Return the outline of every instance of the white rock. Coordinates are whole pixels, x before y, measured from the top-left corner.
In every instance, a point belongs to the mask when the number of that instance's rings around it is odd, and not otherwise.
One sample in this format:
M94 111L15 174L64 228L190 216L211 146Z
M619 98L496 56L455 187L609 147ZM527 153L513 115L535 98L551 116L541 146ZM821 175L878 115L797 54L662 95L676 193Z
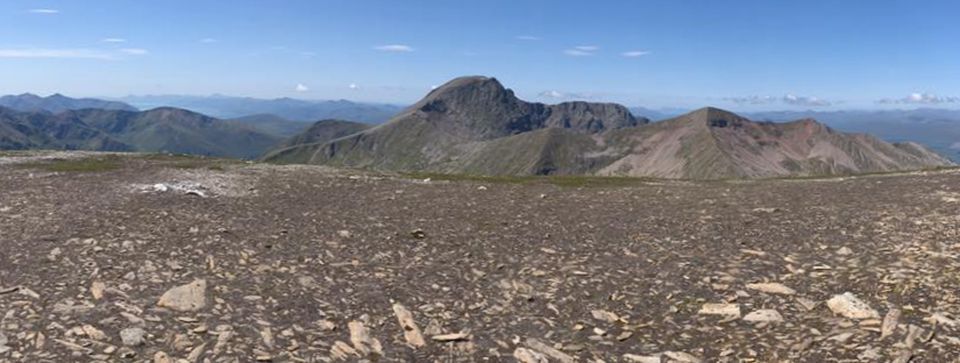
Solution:
M836 295L827 301L827 305L830 310L836 314L843 316L850 319L879 319L879 313L850 292L846 292L840 295Z
M639 363L661 363L661 356L657 355L658 356L643 356L632 354L624 354L623 356L624 360L628 362Z
M796 294L796 291L782 284L778 283L755 283L751 284L747 284L746 287L749 289L772 294L792 295Z
M538 352L528 349L520 347L514 351L513 356L521 363L549 363L549 362L546 356Z
M667 351L662 354L673 360L684 363L701 363L702 361L701 359L688 353L682 352L677 352Z
M591 314L593 318L598 320L610 323L614 323L620 320L618 315L614 313L608 311L602 310L591 310Z
M143 329L139 328L128 328L120 331L120 335L122 343L127 346L137 346L141 345L145 343L144 337L146 333Z
M180 311L194 311L202 309L206 306L206 280L200 279L189 284L183 285L170 289L162 295L157 304L158 306Z
M400 325L404 332L404 336L407 343L416 348L422 347L426 344L421 332L414 319L410 311L400 304L394 304L393 309Z
M99 300L103 298L106 287L104 283L99 281L96 281L92 283L90 290L91 294L95 300Z
M743 321L754 322L781 322L784 320L782 316L778 311L771 309L760 309L752 312L743 317Z
M370 354L382 355L382 348L381 343L370 335L369 331L361 321L352 321L348 323L348 329L350 333L350 340L354 348L365 355Z
M741 313L740 308L738 304L714 303L707 303L702 306L698 313L705 315L721 315L731 317L739 317Z

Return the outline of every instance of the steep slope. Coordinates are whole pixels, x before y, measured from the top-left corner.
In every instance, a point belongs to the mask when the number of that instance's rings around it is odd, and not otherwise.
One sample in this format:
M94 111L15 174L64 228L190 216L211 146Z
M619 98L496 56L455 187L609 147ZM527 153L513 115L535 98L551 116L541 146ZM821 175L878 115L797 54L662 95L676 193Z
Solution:
M341 120L322 120L310 125L307 129L300 133L291 137L277 145L271 153L275 153L287 148L310 144L321 144L366 130L372 126L368 124Z
M629 151L621 158L602 169L599 174L701 179L742 178L847 174L907 170L949 165L950 161L917 144L889 144L869 135L840 133L810 118L786 123L755 122L729 112L713 108L705 108L643 128L612 136L610 142L629 146Z
M24 113L0 107L0 149L12 149L16 150L31 149L56 149L79 150L114 151L132 151L132 147L115 139L105 132L91 127L75 117L57 116L46 113Z
M0 97L0 107L4 107L19 111L28 112L45 111L53 113L58 113L70 110L92 109L122 110L127 111L138 111L134 107L122 102L109 101L89 98L83 98L79 99L67 97L60 94L56 94L46 97L42 97L32 94L26 93L19 95L11 95Z
M451 81L432 91L423 99L384 124L325 144L307 144L289 148L268 156L267 160L289 162L314 163L391 170L427 170L451 172L477 171L489 174L528 174L564 172L584 168L567 166L539 168L533 166L547 162L538 158L557 155L550 149L565 148L567 143L552 141L556 138L571 138L596 143L592 136L612 130L645 124L649 120L635 118L622 105L579 102L547 105L522 101L492 77L462 77ZM506 146L496 147L508 144L512 153L531 160L509 162L513 158L502 158ZM563 133L545 132L541 135L524 135L545 129L564 129ZM539 142L520 142L529 139Z

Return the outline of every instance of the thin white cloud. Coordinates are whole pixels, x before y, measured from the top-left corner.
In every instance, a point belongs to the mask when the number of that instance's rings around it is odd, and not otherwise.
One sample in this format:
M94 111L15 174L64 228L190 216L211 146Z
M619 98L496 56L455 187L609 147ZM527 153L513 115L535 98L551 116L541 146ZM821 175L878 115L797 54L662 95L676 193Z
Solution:
M574 47L574 49L586 52L593 52L599 50L599 46L589 45L580 45L582 46L578 46Z
M309 91L309 87L301 83L302 84L297 84L295 88L295 91L300 92L305 92Z
M199 40L200 43L211 44L209 43L214 43L218 42L218 40L213 38L203 38Z
M640 57L651 54L651 52L647 51L636 50L634 51L627 51L620 54L624 57L629 57L631 58Z
M537 41L541 40L541 38L536 36L528 35L520 35L515 37L515 39L519 40L530 41Z
M105 38L100 40L102 41L100 42L109 43L123 43L127 42L127 40L123 38Z
M805 106L819 107L823 107L832 105L832 102L815 97L803 96L799 96L791 94L787 94L781 99L784 103L792 105Z
M749 104L754 105L771 104L776 102L778 98L771 96L755 96L737 97L728 97L723 99L737 104Z
M352 90L356 90L360 88L356 83L352 83L348 85L348 88Z
M44 14L49 15L54 14L58 14L61 12L60 11L56 9L42 8L34 8L36 9L32 9L28 10L29 13L38 14Z
M883 99L878 101L878 103L885 104L924 104L929 105L949 103L956 103L960 102L960 97L952 96L940 96L929 93L912 93L904 98L894 99Z
M415 49L407 45L399 44L391 44L389 45L383 45L374 47L375 50L390 52L413 52Z
M0 58L41 58L64 59L93 59L108 60L113 58L110 54L99 51L87 49L54 49L33 48L29 49L0 49Z
M146 55L150 52L148 50L140 48L123 48L125 49L120 49L120 52L130 55Z
M787 94L782 97L777 97L766 95L757 95L741 97L728 97L723 99L727 101L742 105L768 105L781 103L788 105L811 107L824 107L833 105L833 102L816 97L806 96L800 96L792 94Z
M588 94L576 93L557 91L559 90L548 90L539 93L538 96L543 99L561 100L582 99L588 99L593 98Z
M584 51L579 49L568 49L563 51L564 54L571 56L591 56L595 54L593 53L588 51Z

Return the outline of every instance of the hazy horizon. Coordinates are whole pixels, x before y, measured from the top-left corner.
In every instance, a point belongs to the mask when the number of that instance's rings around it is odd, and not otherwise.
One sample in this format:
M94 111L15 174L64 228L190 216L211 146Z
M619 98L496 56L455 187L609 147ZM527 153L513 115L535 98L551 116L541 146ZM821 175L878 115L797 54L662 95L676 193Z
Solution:
M132 95L218 95L272 99L286 97L311 100L344 100L402 105L412 103L441 83L461 75L493 75L523 99L549 103L576 100L615 102L632 107L689 109L710 105L746 112L778 110L852 110L932 108L960 109L960 48L947 46L960 35L953 14L960 13L960 4L948 1L927 2L921 6L905 1L772 3L752 0L733 3L686 1L627 3L604 1L591 3L534 1L455 4L441 1L393 2L240 1L231 3L174 1L145 5L117 0L83 2L17 0L0 3L0 28L6 36L0 43L1 94L33 93L117 99Z

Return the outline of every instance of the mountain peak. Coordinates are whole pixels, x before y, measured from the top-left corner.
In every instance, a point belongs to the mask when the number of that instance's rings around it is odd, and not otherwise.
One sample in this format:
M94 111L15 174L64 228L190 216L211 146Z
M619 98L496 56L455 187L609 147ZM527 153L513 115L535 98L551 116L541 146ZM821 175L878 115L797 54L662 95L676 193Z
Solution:
M427 102L439 99L443 99L451 101L468 101L482 99L493 99L514 98L513 92L502 85L496 78L481 76L467 76L453 79L430 92L421 102Z

